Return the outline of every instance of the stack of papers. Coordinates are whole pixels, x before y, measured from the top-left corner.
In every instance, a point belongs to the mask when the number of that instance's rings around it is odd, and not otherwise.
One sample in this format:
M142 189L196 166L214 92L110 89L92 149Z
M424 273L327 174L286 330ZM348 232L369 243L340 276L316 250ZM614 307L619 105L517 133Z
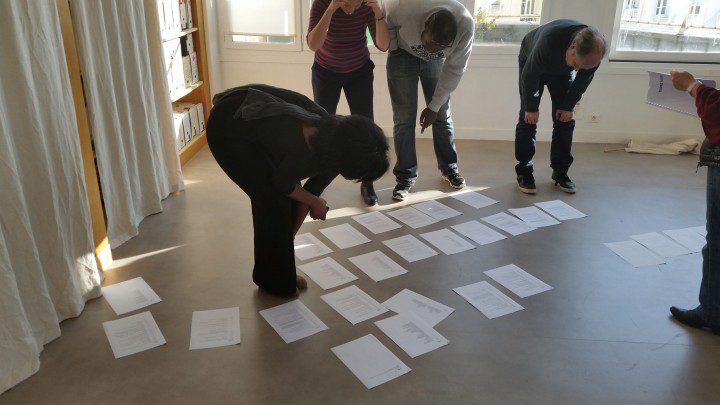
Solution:
M477 309L490 319L492 319L525 309L491 285L486 280L478 283L452 289L461 296Z
M407 235L401 237L383 241L383 243L407 261L409 262L413 262L435 256L438 254L437 252L420 241L411 235Z
M371 242L370 240L350 225L348 224L341 224L341 225L320 229L320 232L332 242L341 249L348 248Z
M399 314L410 315L414 316L422 320L431 327L435 326L450 315L454 309L407 289L405 289L400 292L383 303L385 307Z
M498 203L498 201L473 191L466 190L450 194L449 196L462 202L474 208L478 209L482 208Z
M405 224L415 229L433 224L438 222L437 220L411 207L407 207L395 211L389 212L388 215L392 216Z
M448 340L420 319L411 315L403 314L399 314L391 317L374 323L412 358L429 352L448 344Z
M447 229L442 229L437 231L421 234L420 236L448 255L455 254L476 248L475 246L468 242L458 235Z
M297 266L301 271L307 275L316 283L325 290L333 288L358 279L356 277L333 259L328 257L317 261Z
M481 220L502 230L514 236L526 233L535 230L536 228L530 226L520 220L505 213L499 213L494 215L482 218Z
M141 277L136 278L101 288L102 294L116 313L120 315L134 311L162 301L160 298Z
M141 313L116 320L103 323L103 327L115 358L119 358L154 348L165 344L166 342L163 336L150 312L145 311Z
M453 217L461 215L462 213L449 207L434 200L430 200L421 203L415 204L412 207L423 213L428 215L433 218L439 221L445 220Z
M301 260L306 260L321 256L332 252L332 250L310 233L305 233L296 236L294 240L294 248L296 257Z
M295 300L260 312L261 316L270 324L286 343L291 343L322 331L328 329L326 325L299 300Z
M553 288L513 264L483 272L497 282L518 296L524 298L543 292L547 291Z
M472 240L479 245L484 245L506 239L506 237L498 232L474 220L462 224L451 226L456 231Z
M351 218L368 229L374 234L378 234L401 228L399 224L380 212L376 211L368 213L354 216Z
M394 379L412 370L407 366L388 349L373 335L370 334L363 337L331 349L333 353L337 356L366 387L370 389Z
M205 311L197 311L193 312L191 329L190 350L220 347L234 345L241 343L240 326L240 314L239 307L222 309Z
M376 282L407 273L405 269L380 251L374 251L369 253L349 258L350 261L362 271L369 276L372 280Z
M542 209L557 219L562 221L567 220L578 219L588 216L569 205L559 200L555 200L551 201L535 203L535 205Z
M690 250L679 244L656 232L655 232L631 236L631 238L641 244L661 257L670 258L693 253Z
M322 299L351 323L356 324L372 318L387 312L387 309L356 286L353 285L337 291L321 296Z
M700 227L695 227L689 228L663 231L663 232L674 240L694 253L701 252L706 243L706 233L699 233L698 231Z
M665 260L656 255L635 241L625 241L623 242L605 243L605 245L615 253L633 266L638 267L663 264L666 263Z
M519 218L524 222L531 227L537 228L551 226L560 224L560 222L536 207L532 206L530 207L511 209L507 210Z

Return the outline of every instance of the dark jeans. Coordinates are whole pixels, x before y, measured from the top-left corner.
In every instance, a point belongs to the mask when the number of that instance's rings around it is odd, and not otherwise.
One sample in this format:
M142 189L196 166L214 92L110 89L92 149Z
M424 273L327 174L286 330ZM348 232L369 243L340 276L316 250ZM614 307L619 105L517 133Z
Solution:
M373 99L374 63L369 59L363 67L355 71L347 73L336 73L324 68L315 62L312 67L312 82L314 101L331 114L336 114L337 106L339 102L341 90L343 90L350 109L351 114L364 116L374 120L373 107Z
M545 86L547 86L552 102L552 111L553 127L551 149L551 166L554 171L566 173L573 162L571 151L572 139L575 125L575 121L561 122L556 119L556 112L561 105L573 80L571 76L559 76L543 75L541 79L539 94L541 97ZM533 173L533 157L535 153L535 148L537 125L525 123L525 110L522 78L519 83L521 102L521 107L515 135L515 156L518 163L515 168L517 175ZM524 67L521 63L520 73Z
M393 172L399 184L412 185L418 176L417 159L415 145L415 131L417 119L418 96L418 80L420 81L426 103L431 101L441 73L444 61L440 60L425 61L402 50L397 50L389 53L387 61L387 77L393 112L394 127L393 132L395 149L397 160ZM454 144L454 131L449 100L439 109L436 121L432 124L433 142L439 170L444 173L457 171L458 156Z
M707 183L707 245L702 249L703 263L703 275L700 289L699 298L701 313L707 322L715 326L720 326L720 167L709 166L708 170Z

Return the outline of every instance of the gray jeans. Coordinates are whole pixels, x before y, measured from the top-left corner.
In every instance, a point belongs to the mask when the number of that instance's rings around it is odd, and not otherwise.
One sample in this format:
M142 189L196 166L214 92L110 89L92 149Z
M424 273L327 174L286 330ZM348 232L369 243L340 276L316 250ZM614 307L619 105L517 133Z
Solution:
M720 326L720 167L708 166L707 187L707 245L702 249L703 263L703 275L699 294L700 312L707 322L715 326Z

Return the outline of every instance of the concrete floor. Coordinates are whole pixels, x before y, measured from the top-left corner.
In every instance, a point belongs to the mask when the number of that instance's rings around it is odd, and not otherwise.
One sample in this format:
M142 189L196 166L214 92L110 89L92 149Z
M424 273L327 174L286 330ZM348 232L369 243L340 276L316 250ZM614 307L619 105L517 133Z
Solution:
M634 269L602 245L606 242L627 240L629 235L704 224L704 169L695 175L696 156L657 156L603 153L604 145L575 145L576 163L570 173L580 192L571 197L553 189L549 181L548 144L540 144L536 163L539 194L533 198L515 191L512 142L459 141L460 166L471 187L490 187L482 192L502 203L478 211L449 198L440 200L465 214L420 230L425 232L540 201L561 198L590 216L450 256L442 255L410 265L398 258L410 273L374 284L345 258L380 248L391 254L380 242L408 232L408 227L373 238L373 243L331 254L360 278L355 284L381 302L406 287L457 309L436 328L451 344L412 360L369 320L354 327L320 299L323 292L314 282L299 298L329 326L329 330L287 345L257 313L287 301L260 292L251 282L252 244L251 219L247 197L224 176L206 149L185 167L187 191L165 201L165 211L142 222L141 234L114 251L117 266L106 273L107 285L142 275L164 301L149 308L169 344L115 361L100 323L118 318L103 298L89 302L82 316L62 323L62 337L44 347L40 372L0 397L0 403L484 403L580 404L637 403L716 403L720 397L720 337L678 325L668 317L669 305L696 306L701 262L700 254L671 259L667 265ZM481 272L513 262L555 288L524 300L507 293L527 309L490 321L451 290L486 278ZM368 391L329 350L333 347L372 333L412 369L411 373ZM242 345L188 352L192 311L232 307L241 308ZM324 239L317 229L349 221L347 216L363 210L356 185L340 179L325 192L334 218L324 223L306 223L302 229ZM437 173L431 142L419 140L421 175L411 201L440 197L450 189ZM392 176L386 175L377 185L383 210L398 206L391 201Z

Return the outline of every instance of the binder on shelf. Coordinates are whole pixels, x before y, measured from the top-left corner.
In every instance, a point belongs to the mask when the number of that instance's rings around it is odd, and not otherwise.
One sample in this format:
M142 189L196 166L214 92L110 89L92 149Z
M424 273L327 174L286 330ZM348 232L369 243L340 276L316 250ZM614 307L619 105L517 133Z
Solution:
M170 0L172 10L173 26L172 32L180 32L183 28L182 29L180 6L179 0Z
M179 0L179 12L180 16L181 30L188 28L187 23L187 9L185 0Z
M159 24L161 35L161 37L165 37L167 31L165 23L164 8L164 0L156 0L157 11L158 15Z
M191 53L195 51L194 49L194 45L192 37L191 33L181 37L181 42L182 52L183 56L187 56Z
M189 56L184 56L182 57L182 61L184 77L184 86L187 87L191 87L192 85L192 80L193 78L191 69L190 56L188 55Z
M173 26L172 9L171 0L159 0L163 2L164 14L165 18L164 18L166 33L168 34L172 32L174 28Z
M201 132L200 123L199 121L205 117L200 118L198 113L197 104L188 102L179 102L173 104L173 109L180 111L184 111L189 114L190 124L191 139L197 137ZM204 128L204 122L203 125Z
M196 103L196 108L200 133L206 132L205 131L205 122L204 107L202 103L198 103L197 105Z
M175 142L177 151L181 150L186 144L185 139L185 135L183 125L183 114L173 112L173 123Z
M190 142L192 138L191 127L190 119L190 115L188 111L184 111L182 114L182 118L185 142L186 144Z
M190 56L190 60L192 76L192 82L193 84L198 82L199 80L199 74L198 69L197 56L195 52L191 52L189 56Z
M192 14L191 0L185 0L187 11L187 28L194 28Z

